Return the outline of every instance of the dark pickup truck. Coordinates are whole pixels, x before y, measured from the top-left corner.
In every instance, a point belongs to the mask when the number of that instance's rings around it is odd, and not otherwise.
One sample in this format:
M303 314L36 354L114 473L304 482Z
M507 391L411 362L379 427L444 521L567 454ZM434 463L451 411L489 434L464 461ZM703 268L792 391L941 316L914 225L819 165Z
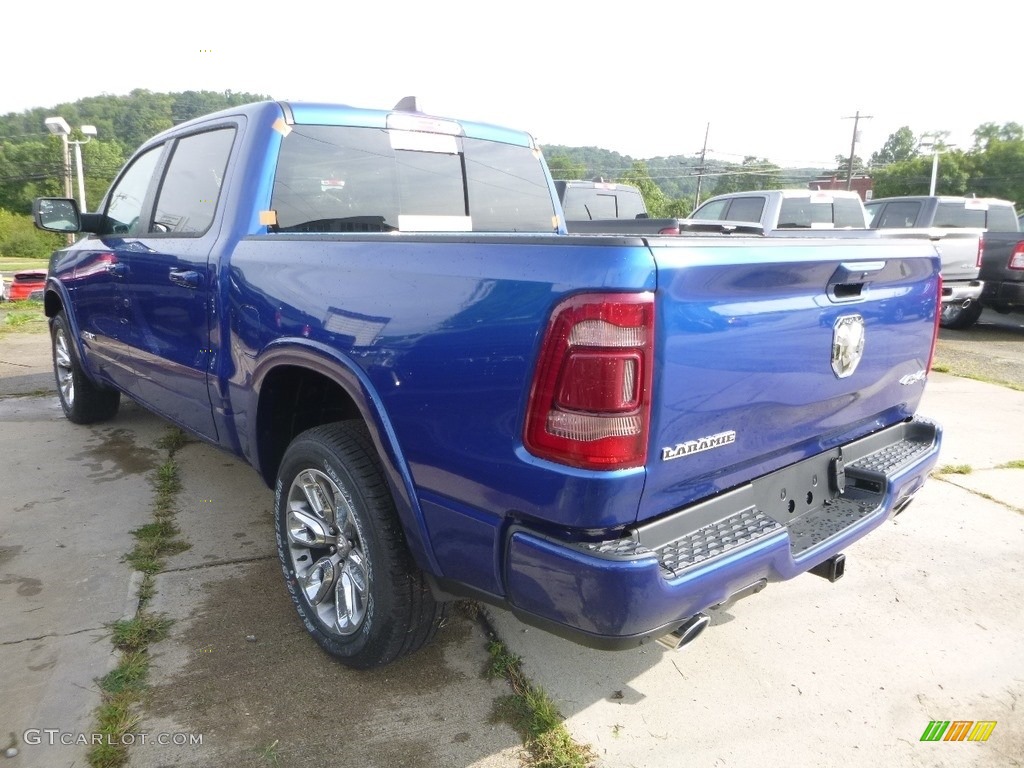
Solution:
M529 133L402 110L379 111L325 104L262 102L184 122L142 144L94 212L82 214L73 199L38 199L33 210L38 226L87 235L52 255L44 297L61 408L75 424L111 419L124 395L249 463L275 492L276 540L285 583L305 627L324 650L356 668L384 664L421 647L437 631L447 601L462 595L505 606L527 621L599 648L624 648L653 639L686 644L709 623L705 610L809 571L836 580L844 568L843 550L906 508L937 460L942 430L917 415L937 334L940 260L928 241L759 238L715 235L658 237L567 235L544 158Z
M981 304L1005 315L1011 312L1024 312L1024 233L1004 232L1000 233L986 232L982 241L982 263L979 278L984 284L981 300Z
M640 190L634 186L619 182L607 182L601 179L591 181L579 180L555 180L554 185L564 214L566 231L572 233L607 234L678 234L680 230L680 220L672 218L650 218Z

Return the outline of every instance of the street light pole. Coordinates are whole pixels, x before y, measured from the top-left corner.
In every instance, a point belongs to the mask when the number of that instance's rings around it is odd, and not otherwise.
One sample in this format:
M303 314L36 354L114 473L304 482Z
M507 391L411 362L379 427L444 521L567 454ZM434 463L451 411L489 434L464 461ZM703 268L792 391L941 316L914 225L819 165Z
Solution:
M933 154L931 176L929 196L934 196L936 191L937 178L938 162L939 153L937 146L933 146Z
M97 133L95 126L89 125L83 125L79 128L86 137L84 141L80 140L72 141L75 146L75 156L78 187L81 211L85 212L87 208L84 180L84 172L81 148L82 145L88 143Z
M45 119L44 124L50 133L61 137L62 142L62 146L64 189L64 196L69 198L73 196L70 162L70 156L69 137L72 130L65 119L61 117L50 117Z
M81 149L81 145L89 142L98 133L94 125L82 125L80 129L81 133L86 136L85 140L70 141L71 129L66 120L59 116L46 118L44 124L50 133L61 137L63 146L64 197L73 198L70 152L70 144L75 144L75 151L76 171L81 212L86 210L86 199L84 183L84 173Z

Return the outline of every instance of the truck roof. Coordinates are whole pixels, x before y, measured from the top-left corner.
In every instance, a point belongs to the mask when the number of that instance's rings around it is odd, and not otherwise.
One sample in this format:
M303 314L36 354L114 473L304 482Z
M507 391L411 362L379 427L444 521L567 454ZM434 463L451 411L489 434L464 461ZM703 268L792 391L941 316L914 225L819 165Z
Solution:
M149 140L147 144L159 141L168 133L229 116L244 116L255 119L263 117L281 117L287 124L312 125L337 125L374 128L399 127L423 132L452 133L472 138L535 148L536 143L532 135L524 131L483 123L427 114L398 108L387 110L361 108L337 103L290 101L283 100L256 102L229 108L193 119L161 133ZM394 118L389 126L389 116L398 115Z

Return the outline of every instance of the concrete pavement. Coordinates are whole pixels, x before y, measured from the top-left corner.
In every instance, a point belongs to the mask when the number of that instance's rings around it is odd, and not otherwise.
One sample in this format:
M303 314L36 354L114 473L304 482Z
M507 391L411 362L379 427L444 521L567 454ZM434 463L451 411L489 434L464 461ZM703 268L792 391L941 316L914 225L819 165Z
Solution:
M654 646L618 654L590 651L520 624L504 611L491 610L492 620L509 648L524 658L526 672L557 702L575 739L592 744L601 766L796 765L997 766L1022 765L1024 734L1018 701L1024 693L1021 545L1024 541L1024 470L996 468L1024 457L1024 392L933 373L921 411L945 424L942 464L970 464L971 474L934 477L904 515L847 551L847 575L835 585L809 576L771 586L759 595L714 614L711 628L691 646L675 654ZM273 550L270 496L251 469L197 442L181 450L180 525L193 548L169 560L152 607L177 619L170 639L154 647L153 689L138 732L202 734L203 745L133 747L131 766L191 765L516 766L518 735L487 720L494 699L506 689L479 676L487 657L479 624L455 614L432 648L381 671L355 674L327 659L304 633L285 594ZM131 405L109 426L82 429L65 423L52 396L0 398L0 441L6 457L0 483L11 507L0 507L0 735L36 728L88 734L99 695L94 683L114 662L105 625L133 609L131 573L119 559L134 543L127 532L147 521L152 497L145 474L158 458L149 452L166 424ZM12 356L8 337L0 337L0 361L17 363L15 375L28 377L6 392L34 393L44 379L52 389L46 338L29 341ZM919 742L923 730L934 719L998 721L989 741L981 744ZM84 766L84 749L19 745L22 754L0 766Z
M523 625L505 611L491 610L492 619L506 644L525 660L524 671L558 703L573 736L594 746L601 766L719 766L760 768L765 765L934 766L1012 766L1024 764L1024 613L1019 609L1024 588L1024 469L996 469L997 465L1024 458L1024 393L971 380L933 373L920 411L945 425L945 440L940 464L969 464L972 474L934 476L904 514L847 550L846 576L834 585L809 575L769 587L759 595L712 613L712 625L696 642L675 653L653 646L615 654L580 648ZM987 743L921 743L920 738L931 720L994 720L998 723Z

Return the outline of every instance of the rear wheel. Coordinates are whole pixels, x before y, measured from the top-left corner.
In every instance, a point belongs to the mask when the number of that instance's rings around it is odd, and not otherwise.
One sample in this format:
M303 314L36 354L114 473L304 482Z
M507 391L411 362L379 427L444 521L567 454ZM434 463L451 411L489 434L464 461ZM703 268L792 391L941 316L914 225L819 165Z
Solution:
M982 312L983 308L980 302L973 301L966 307L953 304L943 304L940 319L940 325L945 328L957 330L969 328L978 320Z
M427 583L408 552L394 504L366 429L358 422L343 422L309 429L292 441L283 458L276 483L276 528L279 553L289 594L307 630L324 650L350 667L365 668L383 665L421 648L435 635L445 608L434 600Z
M85 373L78 359L68 320L64 312L60 312L51 320L51 336L54 371L58 395L65 417L76 424L87 424L108 420L117 414L121 394L117 391L100 386L91 381Z

